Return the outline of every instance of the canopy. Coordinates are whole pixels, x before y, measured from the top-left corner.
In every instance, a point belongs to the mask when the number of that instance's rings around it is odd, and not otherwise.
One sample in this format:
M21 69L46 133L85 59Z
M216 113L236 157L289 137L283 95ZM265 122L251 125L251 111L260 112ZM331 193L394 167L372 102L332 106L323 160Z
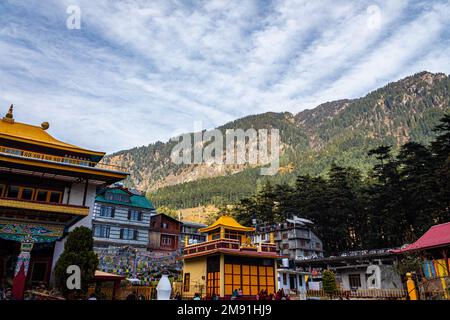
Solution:
M421 250L431 249L441 247L450 246L450 222L433 226L415 242L401 249L395 250L390 251L396 253L402 253Z

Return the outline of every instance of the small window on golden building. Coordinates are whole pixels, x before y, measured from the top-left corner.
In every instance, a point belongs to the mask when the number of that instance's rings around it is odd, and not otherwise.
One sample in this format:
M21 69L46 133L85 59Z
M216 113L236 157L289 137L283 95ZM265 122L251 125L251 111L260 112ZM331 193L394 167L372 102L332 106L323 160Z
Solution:
M189 292L190 290L189 291L190 285L190 273L185 273L184 276L183 291L185 292Z

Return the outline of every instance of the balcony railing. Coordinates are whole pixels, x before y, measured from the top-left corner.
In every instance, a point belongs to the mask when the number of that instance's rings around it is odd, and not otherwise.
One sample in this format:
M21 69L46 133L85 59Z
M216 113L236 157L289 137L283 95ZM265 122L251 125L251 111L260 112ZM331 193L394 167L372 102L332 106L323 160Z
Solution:
M23 209L43 211L49 212L62 213L85 216L89 215L89 208L84 206L70 205L58 203L52 203L36 201L8 198L3 198L3 196L0 200L0 208L10 208Z
M276 254L276 248L275 244L263 243L258 246L254 245L250 245L240 244L239 240L231 239L218 239L214 240L196 244L186 246L183 250L183 255L190 255L210 251L218 249L225 249L239 251L252 251L254 252Z
M102 162L94 162L82 159L71 157L64 157L52 155L25 150L8 147L0 146L0 154L12 155L15 156L32 159L49 161L51 162L67 164L85 167L89 167L93 168L106 170L111 171L126 172L126 168L121 166L114 165Z

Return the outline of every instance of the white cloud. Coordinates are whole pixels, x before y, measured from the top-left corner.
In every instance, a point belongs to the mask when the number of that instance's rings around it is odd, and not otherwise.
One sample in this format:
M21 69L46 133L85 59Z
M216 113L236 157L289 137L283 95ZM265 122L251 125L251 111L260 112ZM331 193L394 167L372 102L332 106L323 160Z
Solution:
M6 109L10 102L16 105L16 117L21 121L38 124L49 120L52 133L58 138L82 146L111 152L170 138L175 131L191 131L195 121L201 121L209 128L245 115L271 111L286 111L297 112L329 100L357 97L386 83L422 70L450 73L449 5L447 1L420 2L414 1L370 1L351 3L332 1L283 1L263 2L256 0L195 2L193 7L182 1L92 1L56 1L20 3L10 2L2 4L0 34L0 102ZM81 30L68 30L65 25L67 5L78 4L81 9ZM374 18L373 12L381 14Z

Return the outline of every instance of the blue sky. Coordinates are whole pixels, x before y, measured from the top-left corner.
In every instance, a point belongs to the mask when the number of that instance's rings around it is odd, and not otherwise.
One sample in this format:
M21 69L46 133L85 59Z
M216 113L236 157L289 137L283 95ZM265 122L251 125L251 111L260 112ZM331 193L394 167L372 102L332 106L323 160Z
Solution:
M201 121L205 128L211 128L246 115L271 111L289 111L295 113L327 101L358 97L387 83L424 70L450 74L450 1L339 1L334 0L294 1L229 0L225 1L143 1L93 1L59 0L19 1L0 1L0 103L5 113L9 104L14 103L16 120L38 125L44 121L50 122L49 132L59 139L85 147L110 152L147 144L159 140L165 141L178 133L193 131L195 122ZM81 29L75 30L66 27L68 5L78 5L81 11Z

